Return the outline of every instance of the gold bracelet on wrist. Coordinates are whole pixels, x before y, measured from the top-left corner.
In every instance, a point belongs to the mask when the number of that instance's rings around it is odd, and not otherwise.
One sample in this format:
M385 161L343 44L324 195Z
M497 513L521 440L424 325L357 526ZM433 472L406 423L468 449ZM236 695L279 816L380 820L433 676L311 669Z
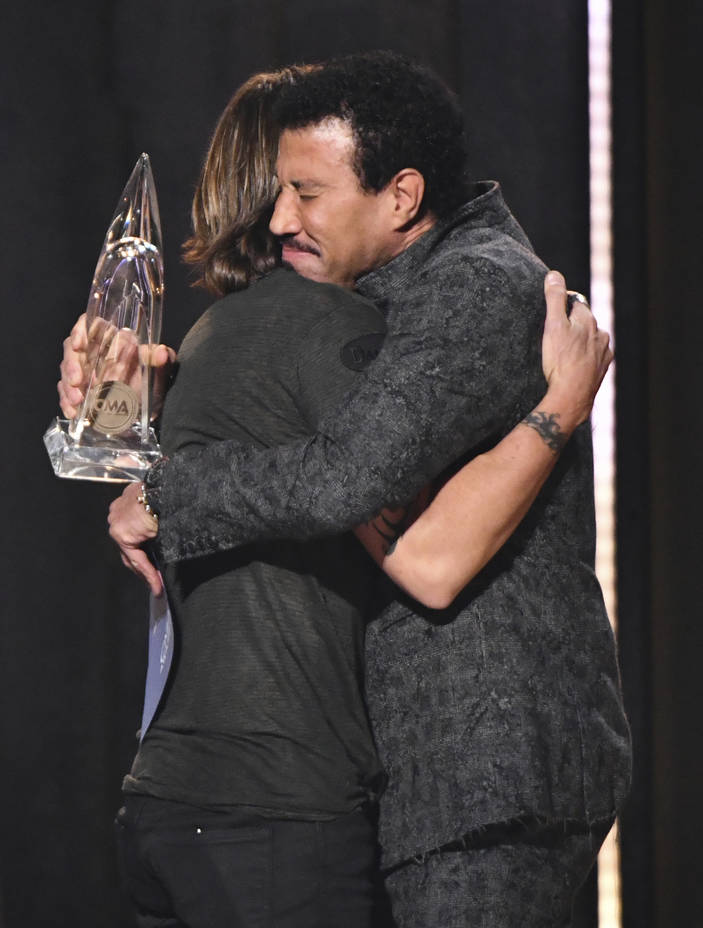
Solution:
M149 514L156 524L158 524L159 519L158 515L150 505L148 502L146 495L146 488L144 483L142 481L140 488L140 492L137 497L137 502L141 504L146 512Z

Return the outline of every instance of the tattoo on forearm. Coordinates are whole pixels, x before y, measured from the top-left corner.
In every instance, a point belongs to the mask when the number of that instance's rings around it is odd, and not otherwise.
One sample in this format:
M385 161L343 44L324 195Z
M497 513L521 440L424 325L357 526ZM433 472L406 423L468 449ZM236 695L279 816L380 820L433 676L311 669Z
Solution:
M566 444L568 437L562 433L558 420L560 414L556 413L549 414L538 410L527 415L522 421L523 424L532 428L537 432L547 445L557 455Z
M386 514L382 513L371 523L374 529L381 537L384 543L384 552L386 556L390 555L394 550L400 537L406 529L409 516L409 509L402 509L396 520L391 520Z

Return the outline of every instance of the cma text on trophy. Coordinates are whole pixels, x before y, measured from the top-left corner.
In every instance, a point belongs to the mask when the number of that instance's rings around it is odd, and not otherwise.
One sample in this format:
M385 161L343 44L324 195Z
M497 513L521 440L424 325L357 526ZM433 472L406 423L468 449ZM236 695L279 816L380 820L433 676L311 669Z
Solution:
M67 478L119 482L139 481L151 465L162 456L152 425L152 389L151 352L160 339L164 288L162 240L156 192L148 154L142 154L128 180L108 229L95 271L86 312L85 397L79 414L72 420L56 418L43 437L56 475Z

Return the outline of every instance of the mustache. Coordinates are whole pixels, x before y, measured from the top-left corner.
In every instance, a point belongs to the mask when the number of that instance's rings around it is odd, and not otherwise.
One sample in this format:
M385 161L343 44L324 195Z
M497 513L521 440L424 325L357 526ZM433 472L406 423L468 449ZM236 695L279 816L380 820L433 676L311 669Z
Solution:
M279 237L279 244L283 247L288 247L298 251L312 254L318 256L320 255L320 251L308 244L296 238L295 235L284 235Z

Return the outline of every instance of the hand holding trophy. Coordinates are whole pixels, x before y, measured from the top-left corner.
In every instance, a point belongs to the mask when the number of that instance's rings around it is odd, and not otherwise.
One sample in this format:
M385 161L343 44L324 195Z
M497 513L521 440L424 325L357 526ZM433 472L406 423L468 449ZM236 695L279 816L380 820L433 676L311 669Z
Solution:
M164 286L161 229L154 182L148 155L142 153L126 185L107 233L94 275L86 312L85 393L81 409L72 420L57 418L44 435L44 441L56 475L67 478L119 482L138 481L161 454L151 422L152 400L151 354L160 337Z

